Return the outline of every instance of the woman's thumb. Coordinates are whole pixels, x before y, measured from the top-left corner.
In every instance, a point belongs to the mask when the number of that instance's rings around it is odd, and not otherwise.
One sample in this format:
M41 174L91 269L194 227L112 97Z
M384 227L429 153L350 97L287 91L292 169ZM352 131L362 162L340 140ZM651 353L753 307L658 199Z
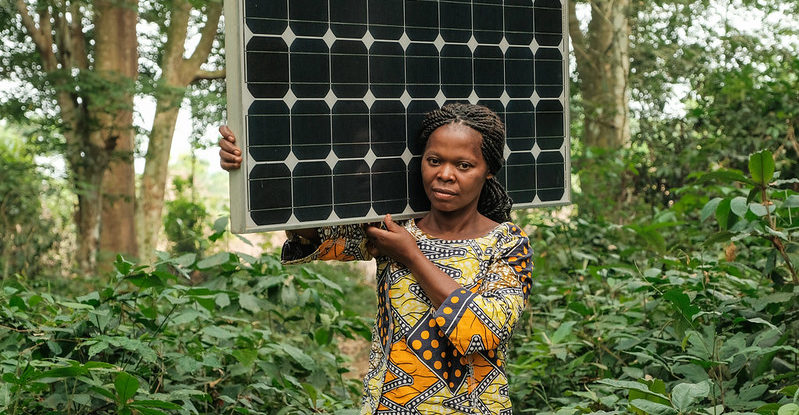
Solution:
M390 214L387 214L384 220L386 230L392 231L396 229L397 225L396 224L392 219Z

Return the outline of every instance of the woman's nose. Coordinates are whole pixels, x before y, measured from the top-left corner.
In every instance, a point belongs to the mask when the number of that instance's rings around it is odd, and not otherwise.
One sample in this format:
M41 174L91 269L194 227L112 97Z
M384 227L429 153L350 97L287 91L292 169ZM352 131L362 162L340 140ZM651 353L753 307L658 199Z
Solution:
M440 167L438 178L444 181L450 181L454 180L454 166L448 165L449 164L444 164Z

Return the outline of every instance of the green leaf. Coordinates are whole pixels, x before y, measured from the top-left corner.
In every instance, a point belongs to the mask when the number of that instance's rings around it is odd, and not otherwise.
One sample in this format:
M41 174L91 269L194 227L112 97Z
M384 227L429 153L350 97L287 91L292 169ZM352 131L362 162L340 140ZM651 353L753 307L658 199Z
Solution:
M118 254L114 263L114 266L119 273L124 276L128 274L131 270L135 264L124 259L122 255Z
M241 241L249 246L254 246L252 242L243 236L239 234L233 234L235 237Z
M748 210L748 206L746 198L740 196L732 199L730 203L730 208L733 213L740 217L744 217Z
M209 257L202 260L197 263L197 269L208 269L225 263L230 260L230 254L227 252L221 252Z
M207 326L201 331L206 335L217 338L223 339L227 339L232 338L237 336L230 331L220 327L216 326Z
M698 307L694 305L691 305L689 296L683 293L680 289L676 288L671 290L670 290L664 294L664 298L672 303L675 309L681 313L687 321L692 321L693 316L700 311Z
M76 310L83 309L93 310L95 308L91 305L80 303L65 301L58 301L57 304Z
M569 303L568 308L569 309L576 312L584 317L587 316L591 315L591 311L584 303L576 301Z
M790 179L783 179L777 180L773 183L775 187L776 186L781 186L785 184L792 184L799 183L799 178L792 178Z
M789 241L788 235L783 232L782 232L775 230L768 226L765 226L765 230L770 234L779 238L785 241Z
M112 392L104 388L96 386L93 386L89 388L94 392L110 400L115 402L116 398Z
M701 184L713 181L729 182L732 181L744 182L749 183L750 181L741 171L732 169L727 170L718 170L701 175L697 180L697 184Z
M253 313L257 313L261 308L259 304L259 299L252 294L244 293L239 294L239 305L244 309Z
M762 187L767 187L773 176L775 170L775 166L772 154L769 150L763 150L759 152L751 154L749 160L749 169L751 177L755 183Z
M172 259L174 260L172 261L179 266L184 267L188 267L192 265L196 260L196 253L188 253Z
M88 370L82 366L70 366L68 367L61 367L49 370L42 373L35 377L38 379L47 378L60 378L75 377L83 375L88 374Z
M220 233L224 232L227 228L229 218L228 216L224 216L215 220L214 224L213 225L213 230L218 233Z
M289 344L283 343L279 345L287 354L293 358L299 363L306 369L310 370L314 370L317 366L315 360L309 356L304 352L300 349Z
M707 397L710 391L708 382L702 382L698 383L680 383L673 388L671 396L673 405L681 412L687 412L687 411L696 399Z
M786 396L790 398L799 393L799 385L790 385L781 389L780 392L781 393Z
M314 333L314 338L317 344L321 346L328 344L331 338L331 331L328 329L323 327L318 329Z
M125 372L119 372L114 382L115 389L117 393L117 403L124 404L137 393L139 382L136 378Z
M560 343L568 337L572 332L573 326L577 323L573 321L569 321L561 324L556 331L552 334L551 339L552 343L556 344Z
M183 409L181 406L173 403L160 400L136 400L131 402L129 406L167 409L174 410L178 410Z
M218 307L222 308L226 307L231 304L228 294L224 293L219 293L213 298L215 299L215 303Z
M712 245L716 243L726 243L731 240L731 238L735 236L735 234L731 232L727 231L722 231L712 235L708 238L701 244L704 246L708 246Z
M88 357L90 357L94 356L108 348L108 343L104 341L98 341L90 346L88 350Z
M703 207L700 214L700 221L704 221L712 215L716 210L719 204L723 199L721 198L717 197L712 199L707 203Z
M760 217L766 216L768 212L768 208L765 206L759 203L753 203L749 205L749 210L757 216Z
M730 199L723 199L718 205L715 213L717 221L721 230L725 230L729 228L730 223L728 223L731 210L730 204L731 204Z
M799 195L790 195L782 202L781 207L782 208L795 208L799 207Z
M672 407L659 403L658 403L643 399L635 399L630 403L633 407L643 411L647 414L652 415L669 415L676 414L679 412Z
M79 394L75 394L71 396L72 400L77 403L81 405L87 406L91 404L91 396L88 394L81 393Z
M799 415L799 406L795 403L788 403L790 404L783 405L778 411L778 415Z
M646 385L638 382L632 381L627 381L611 379L602 379L597 382L603 384L620 388L639 391L652 396L668 401L668 397L660 393L654 392L649 389Z
M162 287L166 285L164 283L160 278L153 274L142 273L138 273L133 275L126 278L126 279L136 286L140 288Z
M237 349L230 354L239 361L242 365L247 367L251 366L256 359L258 354L256 350L248 349Z

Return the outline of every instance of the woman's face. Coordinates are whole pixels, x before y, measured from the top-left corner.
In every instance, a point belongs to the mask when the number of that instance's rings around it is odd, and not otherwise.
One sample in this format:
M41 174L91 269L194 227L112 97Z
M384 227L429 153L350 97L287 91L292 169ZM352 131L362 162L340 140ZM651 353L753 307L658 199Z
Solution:
M485 180L490 177L487 164L483 157L481 149L482 135L475 130L465 125L458 123L444 125L436 129L429 137L422 158L421 170L424 189L431 203L431 209L443 212L453 212L464 209L476 209L480 194Z

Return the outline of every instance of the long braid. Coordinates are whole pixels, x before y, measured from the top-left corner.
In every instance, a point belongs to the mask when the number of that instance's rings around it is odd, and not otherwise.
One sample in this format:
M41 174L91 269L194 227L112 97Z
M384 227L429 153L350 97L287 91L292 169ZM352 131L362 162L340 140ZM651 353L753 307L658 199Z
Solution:
M481 152L488 166L489 173L495 176L501 168L504 161L505 127L500 118L492 111L484 106L460 103L452 103L427 113L423 123L420 138L421 144L424 146L432 133L441 126L453 123L458 123L468 126L482 135ZM497 222L504 222L509 220L512 201L504 188L494 176L485 182L480 195L477 208L481 214Z

